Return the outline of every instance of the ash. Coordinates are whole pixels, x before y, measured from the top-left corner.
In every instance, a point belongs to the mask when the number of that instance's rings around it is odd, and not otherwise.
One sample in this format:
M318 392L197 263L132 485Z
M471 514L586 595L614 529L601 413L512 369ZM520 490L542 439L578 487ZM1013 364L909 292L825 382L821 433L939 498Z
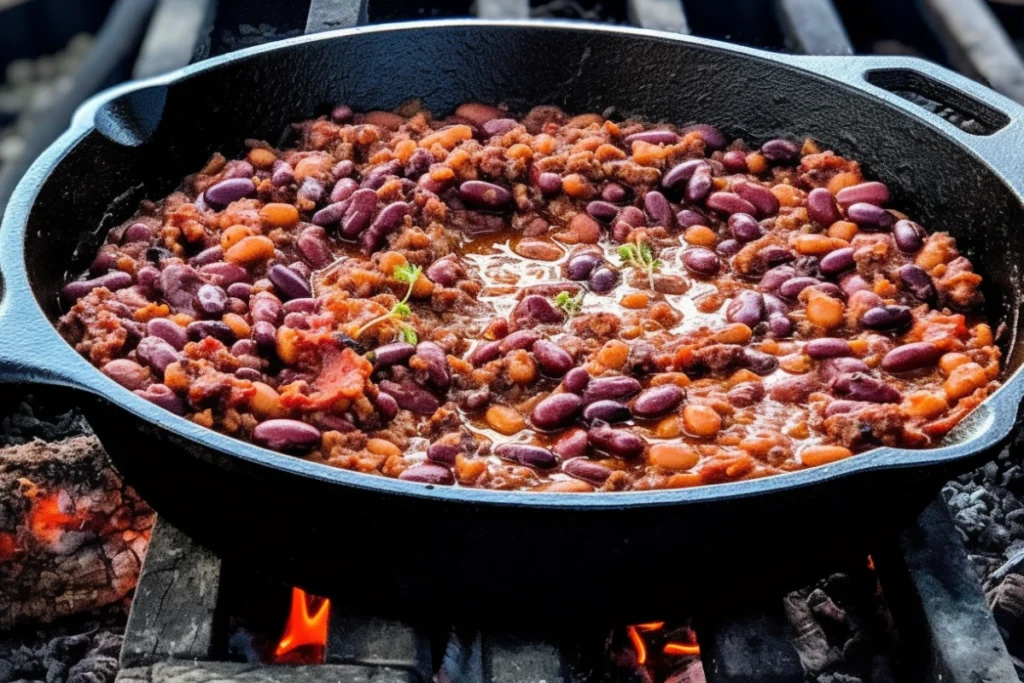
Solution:
M0 406L0 448L10 446L24 444L34 439L54 441L72 437L91 434L91 429L79 411L73 407L55 404L45 398L29 394L12 406Z

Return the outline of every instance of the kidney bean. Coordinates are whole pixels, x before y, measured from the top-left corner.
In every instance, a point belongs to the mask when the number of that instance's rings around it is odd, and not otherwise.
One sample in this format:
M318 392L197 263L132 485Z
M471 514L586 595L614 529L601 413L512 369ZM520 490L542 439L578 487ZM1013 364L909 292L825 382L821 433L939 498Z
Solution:
M858 273L848 273L841 278L839 283L840 287L847 297L852 298L856 293L864 291L870 291L871 287Z
M596 219L607 222L614 218L619 212L619 207L607 201L593 201L588 203L586 209L587 213Z
M725 147L727 143L727 139L721 131L715 127L707 124L701 124L692 124L682 129L682 133L685 135L691 132L696 132L701 136L705 143L706 148L710 150L717 150Z
M673 227L673 216L671 207L668 201L662 193L657 191L651 191L644 195L644 208L653 225L669 228Z
M243 301L243 304L249 298L253 291L253 287L250 283L244 282L235 282L227 286L226 292L230 297L239 299Z
M651 144L676 144L679 140L678 135L672 131L664 130L648 130L632 134L626 137L623 142L628 146L631 146L633 142L642 141Z
M794 161L798 156L800 152L800 148L796 143L783 139L773 139L764 143L761 148L761 154L770 161L778 163L784 163Z
M774 215L779 211L780 205L778 200L769 189L761 185L745 181L740 181L732 183L732 191L741 198L745 200L755 207L758 215L764 217Z
M624 422L630 420L632 416L630 409L625 405L617 401L609 400L601 400L588 404L583 411L583 417L586 421L591 422L598 420L608 423L613 423Z
M710 166L706 160L702 159L692 159L681 163L675 166L663 175L661 185L665 188L671 188L679 185L691 179L696 171L703 168L710 170Z
M373 398L373 402L378 412L384 421L388 422L394 419L397 415L400 409L398 404L394 397L381 391Z
M821 272L826 275L834 276L854 268L856 264L854 257L854 249L851 247L845 247L830 252L822 257L819 262L819 268Z
M252 381L258 381L262 379L262 374L260 371L250 367L240 367L234 373L237 378Z
M183 415L185 412L185 405L183 400L168 387L163 384L153 384L143 390L135 390L135 394L156 405L177 415Z
M256 187L250 178L230 178L221 181L207 188L204 193L205 201L212 205L223 207L240 199L250 197L256 194Z
M881 363L881 368L886 371L894 373L910 371L934 366L942 355L942 351L932 343L926 342L915 342L896 347L884 356Z
M435 283L445 287L452 287L456 285L459 279L460 269L456 256L446 256L436 261L429 266L426 271L426 275L428 279Z
M761 227L754 217L745 213L735 213L729 217L728 224L731 233L736 240L741 243L745 243L753 241L760 238L763 234Z
M170 344L162 338L155 336L146 336L141 339L136 349L136 354L140 361L154 370L162 376L168 365L179 360L178 351Z
M197 299L199 308L208 315L219 316L223 314L226 308L227 302L227 294L222 288L215 285L207 284L200 287L197 293Z
M392 396L401 409L409 410L414 413L425 415L432 415L440 406L439 401L430 392L411 383L405 383L401 384L386 380L379 383L379 389L383 392Z
M545 398L536 405L531 415L531 421L536 428L544 430L556 429L566 425L574 420L581 412L583 405L581 397L573 393L557 393Z
M778 314L770 314L768 318L768 325L771 336L775 338L785 338L791 336L793 332L793 326L792 322L786 315Z
M589 385L591 380L591 376L586 369L577 367L568 371L562 380L562 385L565 390L577 394L583 394Z
M589 404L599 400L624 399L640 393L642 388L639 382L634 378L625 376L615 376L596 379L589 382L583 392L584 403Z
M623 186L617 183L609 183L602 189L601 198L607 202L616 203L621 203L628 197L629 191Z
M390 177L399 175L402 171L401 163L394 159L383 164L376 166L368 171L364 172L362 181L360 185L361 188L376 190L380 188L387 180Z
M497 343L501 354L506 354L513 350L531 348L535 343L541 339L540 335L532 330L524 329L512 333Z
M368 354L368 358L374 364L375 368L385 367L403 363L413 356L416 351L416 347L411 344L403 342L396 342L389 344L383 345Z
M742 246L735 238L721 241L716 247L716 252L723 257L730 258L740 251Z
M703 275L712 275L717 273L721 264L717 255L709 249L701 247L692 247L685 250L682 255L682 259L683 263L687 269L695 273Z
M638 418L647 419L659 417L677 408L681 403L684 397L684 391L674 384L666 384L649 388L641 393L635 400L632 407L632 411Z
M66 301L71 303L90 293L94 288L101 287L114 291L131 286L133 282L131 274L120 271L114 271L90 280L72 282L63 287L62 294Z
M726 397L730 404L736 407L749 407L761 401L765 395L765 390L763 386L760 382L743 382L735 386L727 392Z
M373 212L377 203L377 195L374 190L366 189L359 189L347 200L349 204L340 222L342 235L349 238L355 238L365 230L370 224Z
M532 347L532 351L542 371L547 375L553 377L561 377L573 367L573 360L571 355L561 347L549 341L541 339L535 342Z
M486 208L497 209L504 207L512 201L512 196L510 192L501 186L489 182L472 180L463 182L460 186L458 192L462 199L472 204Z
M422 463L424 464L415 465L408 468L401 472L398 476L400 480L439 486L449 486L455 484L455 479L453 474L450 469L441 465L432 463Z
M502 135L514 129L518 124L515 119L507 118L497 118L484 122L481 127L484 133L489 136Z
M642 454L646 445L643 439L628 431L621 429L616 429L603 422L597 422L587 431L589 444L595 448L623 458L633 458Z
M857 224L861 229L869 231L889 231L892 227L894 220L892 214L880 207L870 204L861 202L853 204L847 208L847 216L849 220Z
M355 165L353 161L347 159L338 162L332 167L331 171L332 177L338 180L351 176L355 170Z
M807 343L804 348L804 352L813 359L820 360L837 357L848 356L853 355L853 351L848 342L843 339L826 337L812 340Z
M785 247L778 245L767 245L758 252L758 256L761 260L767 266L790 262L796 258L792 251Z
M752 328L760 322L765 313L764 298L760 293L750 290L742 290L729 303L726 310L726 317L729 322L744 324Z
M548 195L556 194L562 190L562 179L559 174L551 172L542 172L538 177L537 182L537 186L543 194Z
M865 203L883 207L889 200L889 188L882 182L872 181L845 188L839 191L835 198L839 205L845 208L857 203Z
M768 395L774 400L783 403L800 403L805 402L811 393L822 390L821 382L811 374L806 374L785 378L771 385L768 390Z
M383 208L371 225L369 229L362 233L360 240L362 247L363 253L369 255L378 249L386 237L403 223L405 217L412 209L406 202L398 201L389 204Z
M280 299L272 293L263 291L255 294L250 301L250 312L254 321L265 321L275 325L279 322L283 308Z
M736 173L746 173L749 169L746 158L746 154L740 150L731 150L722 155L721 162L726 170Z
M207 337L212 337L221 341L226 344L230 344L235 340L235 336L230 327L221 321L213 320L197 320L188 324L186 331L190 340L195 341L199 341Z
M149 371L138 363L128 359L116 359L106 363L102 368L103 373L122 386L130 390L140 390L144 388L150 377Z
M342 202L347 199L359 189L358 183L351 178L343 177L335 183L329 196L329 200L333 205ZM314 218L313 223L324 225ZM336 219L329 222L336 223Z
M287 301L283 304L283 308L286 313L313 313L317 311L318 307L318 302L315 298L298 298Z
M148 225L144 223L135 223L128 227L123 236L123 242L137 242L148 241L152 238L153 232L152 228Z
M882 381L871 377L861 371L854 373L846 373L833 378L830 383L830 388L839 395L854 401L864 401L874 403L898 403L902 397L898 390Z
M709 194L713 186L713 179L710 170L700 168L696 170L687 183L684 194L684 199L690 203L697 203L703 201Z
M909 290L915 297L924 302L932 303L937 299L937 291L933 281L929 274L923 268L911 263L907 263L900 267L898 273L905 288Z
M552 448L553 453L564 461L585 456L587 451L588 443L587 435L585 431L576 427L564 433L555 443Z
M894 239L898 248L905 253L911 254L919 251L923 246L927 234L923 227L913 221L907 220L901 220L896 222L893 229Z
M240 339L233 344L230 349L231 354L236 357L247 356L258 356L258 348L256 343L250 339Z
M627 223L630 227L644 227L647 223L645 213L638 208L633 206L627 206L620 209L615 221Z
M248 271L243 267L236 264L224 262L216 262L202 266L199 270L200 274L219 286L224 287L245 280L250 277Z
M331 118L334 123L343 124L351 122L354 116L354 112L350 106L343 104L338 104L333 107L331 111Z
M510 316L510 321L514 326L523 327L538 324L552 324L561 323L564 319L564 313L548 298L537 295L530 295L523 298L514 308Z
M612 470L605 466L597 462L591 461L581 457L572 459L563 463L562 470L567 474L576 478L598 486L602 485L612 475Z
M153 299L158 298L160 291L159 281L160 279L160 271L153 266L147 265L139 269L136 273L136 284L140 292L148 298Z
M871 329L881 329L886 330L903 328L909 326L912 321L912 315L909 307L897 305L870 308L860 317L860 324Z
M871 405L871 403L860 401L855 401L843 399L838 399L830 402L826 407L824 411L825 418L838 414L847 414L855 412Z
M593 270L587 281L592 291L599 293L605 293L611 291L617 286L619 279L619 272L607 266L600 266Z
M316 225L325 227L338 224L342 219L351 204L350 198L333 203L316 212L312 217L311 222Z
M676 223L682 228L686 228L695 225L704 225L707 221L706 217L696 210L689 208L685 208L676 213Z
M807 204L807 209L809 217L818 224L827 227L838 221L842 218L831 192L824 188L817 188L808 193Z
M188 336L185 328L167 318L153 318L147 324L146 328L147 334L164 340L176 350L182 350L188 341Z
M782 284L796 276L796 270L790 266L781 266L768 270L762 277L759 285L762 290L768 292L776 292Z
M267 276L284 299L303 298L310 298L312 293L309 283L303 277L291 269L277 263L269 269Z
M821 284L819 280L811 277L796 277L788 280L781 284L778 289L779 295L787 299L796 300L804 289Z
M584 252L571 257L565 264L565 275L569 280L578 281L586 280L594 269L602 260L599 254L591 252Z
M732 192L719 191L711 193L706 200L706 204L708 208L728 214L742 213L751 214L757 213L756 207L751 203L737 194Z
M501 346L501 342L497 341L492 341L481 344L475 347L468 357L469 362L475 366L479 366L497 359L502 356Z
M429 446L427 450L427 458L431 461L448 465L455 464L456 459L459 454L463 453L463 449L459 446L447 444L435 443Z
M192 266L170 265L161 272L160 287L165 299L173 308L192 316L196 315L195 304L195 295L199 288L204 284L197 271Z
M430 385L442 392L447 390L451 382L448 366L447 357L444 351L438 344L429 341L419 342L416 348L415 356L425 362L426 366L423 370Z
M753 349L744 348L741 365L754 373L763 376L768 375L774 372L779 366L779 360L773 355Z
M848 357L836 357L828 359L822 361L819 366L819 376L826 382L830 382L842 374L865 373L871 372L866 364L859 359Z
M517 443L507 443L497 447L493 452L499 457L523 465L540 469L550 469L558 466L558 458L548 449L532 445Z
M274 165L271 180L272 184L276 187L282 187L291 184L295 182L294 170L292 166L285 162L278 160Z
M274 450L289 452L305 452L310 450L320 443L321 435L317 428L307 423L291 419L272 419L259 423L253 431L253 437L255 441Z
M790 309L789 305L773 294L765 293L763 296L765 308L765 312L769 315L787 315Z

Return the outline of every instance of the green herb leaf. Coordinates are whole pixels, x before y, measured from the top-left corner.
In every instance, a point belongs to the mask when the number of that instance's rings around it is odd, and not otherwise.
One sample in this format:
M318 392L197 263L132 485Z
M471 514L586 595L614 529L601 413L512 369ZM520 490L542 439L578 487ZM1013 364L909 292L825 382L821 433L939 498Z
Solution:
M618 255L622 260L624 265L628 265L637 259L637 248L635 244L630 243L621 245L618 249Z
M392 277L399 282L405 283L411 286L417 281L422 271L422 267L405 264L395 267L392 273Z
M641 262L646 265L651 265L654 261L653 254L649 246L646 242L640 242L638 248L639 254Z
M560 309L570 318L578 314L582 309L584 294L582 291L575 296L570 295L568 291L560 291L554 298L556 306Z
M411 309L407 303L402 302L397 304L392 308L390 313L392 317L399 318L405 318L410 316L412 312Z
M418 343L418 336L415 330L410 326L406 325L402 325L400 329L400 333L403 340L407 343L414 345Z

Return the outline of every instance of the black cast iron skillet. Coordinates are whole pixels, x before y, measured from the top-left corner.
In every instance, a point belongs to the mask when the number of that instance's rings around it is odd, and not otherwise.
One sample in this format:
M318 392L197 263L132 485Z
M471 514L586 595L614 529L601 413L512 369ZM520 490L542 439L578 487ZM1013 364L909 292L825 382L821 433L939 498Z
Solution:
M901 58L805 57L771 54L701 39L623 28L562 23L443 21L338 31L252 48L102 94L82 108L69 131L33 164L8 206L0 235L0 261L6 290L0 308L0 375L7 381L57 383L75 392L104 445L132 484L169 520L202 542L319 593L344 594L350 607L410 608L507 616L661 618L670 605L800 577L838 556L863 554L922 508L949 475L995 453L1014 427L1023 388L1020 266L1024 261L1024 168L1016 161L1024 136L1024 109L985 88L927 62ZM107 229L130 215L140 198L165 196L215 151L238 153L245 138L277 139L287 124L325 112L332 103L345 102L360 110L392 108L415 96L440 115L467 101L509 102L515 110L546 102L576 113L594 111L674 123L709 122L755 143L778 136L817 138L827 147L862 161L868 176L888 181L898 205L933 230L949 230L985 276L989 314L1007 324L1005 384L942 447L928 450L878 449L841 462L782 476L694 489L612 494L535 494L427 486L314 465L209 431L155 407L106 378L70 348L54 330L61 284L85 268ZM892 91L944 105L958 127Z

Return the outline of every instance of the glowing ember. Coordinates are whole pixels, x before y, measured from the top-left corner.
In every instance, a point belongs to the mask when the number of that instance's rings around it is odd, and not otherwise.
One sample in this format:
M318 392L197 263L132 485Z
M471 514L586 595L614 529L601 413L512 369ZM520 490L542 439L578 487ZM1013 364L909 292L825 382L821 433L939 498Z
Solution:
M626 633L634 651L637 666L657 669L673 665L657 656L650 657L649 652L659 653L667 657L679 657L683 656L700 657L700 648L691 629L674 627L665 631L665 622L649 622L627 626ZM640 633L646 633L653 641L649 644Z
M35 497L27 519L29 527L36 538L44 544L56 544L65 531L81 527L85 521L81 515L75 514L68 514L61 510L59 495L55 494L47 497Z
M662 651L665 655L682 656L700 656L700 649L698 644L687 644L683 643L669 642L664 647Z
M646 623L636 624L635 627L638 631L645 632L657 631L663 628L666 623L662 621L660 622L650 622Z
M293 588L291 606L285 629L275 651L275 661L282 663L286 656L302 648L314 652L313 662L303 660L303 663L322 663L327 639L330 605L329 600L315 596L309 596L300 588Z
M635 649L637 662L638 665L645 665L647 658L647 652L646 645L635 626L627 626L627 633Z

